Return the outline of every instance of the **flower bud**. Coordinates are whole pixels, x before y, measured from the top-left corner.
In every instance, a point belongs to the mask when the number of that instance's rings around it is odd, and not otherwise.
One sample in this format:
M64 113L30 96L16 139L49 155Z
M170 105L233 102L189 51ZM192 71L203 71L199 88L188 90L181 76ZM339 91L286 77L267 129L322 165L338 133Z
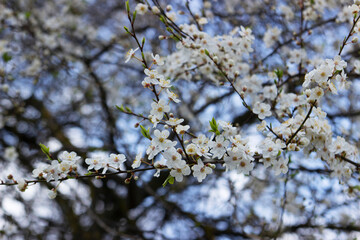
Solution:
M17 186L18 190L22 192L24 192L26 189L28 185L26 181L23 179L19 179L17 182L18 185Z
M177 151L179 154L183 154L183 150L179 148L178 147Z
M216 167L216 165L214 164L209 163L205 165L207 165L207 166L213 169L217 168Z
M155 14L160 14L160 11L158 7L154 6L152 8L152 13Z
M54 188L50 190L49 189L48 196L51 200L52 199L56 198L57 194L56 188L55 190Z
M210 1L206 1L203 3L203 7L206 9L210 9L212 5Z
M290 151L295 151L296 147L296 144L292 143L288 145L287 149Z
M2 84L1 86L1 90L6 93L7 93L9 89L9 85L7 84ZM1 76L1 72L0 74Z
M228 63L230 68L234 66L234 60L230 59L229 58L229 63Z

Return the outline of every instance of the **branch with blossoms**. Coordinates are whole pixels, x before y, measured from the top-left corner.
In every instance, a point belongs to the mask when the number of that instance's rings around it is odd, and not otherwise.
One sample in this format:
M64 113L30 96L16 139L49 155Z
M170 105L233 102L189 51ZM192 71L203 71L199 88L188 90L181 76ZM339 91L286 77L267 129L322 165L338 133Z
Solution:
M84 159L89 173L79 174L79 156L74 152L63 152L54 160L46 148L45 153L52 163L35 169L32 175L39 180L15 180L10 176L8 182L1 182L0 185L18 185L19 190L24 191L28 185L38 182L54 182L56 186L50 192L50 198L55 197L60 183L71 178L103 178L111 175L131 174L125 181L137 180L136 172L156 170L155 177L159 176L161 171L167 171L168 177L164 184L183 181L184 177L192 174L200 183L221 164L226 171L236 171L240 174L249 175L257 163L267 168L271 167L276 175L288 174L291 152L304 151L306 156L315 151L317 157L323 159L330 168L331 176L336 176L341 180L350 178L359 167L357 151L351 144L341 137L335 139L326 118L326 114L318 105L325 93L337 94L337 84L340 88L346 86L345 68L347 64L340 56L345 46L355 39L350 40L354 33L354 29L360 17L355 14L350 31L340 47L339 54L332 59L327 59L311 71L305 74L300 93L286 92L286 88L282 88L288 80L282 81L283 71L278 69L270 73L275 83L264 87L259 81L263 73L251 72L244 66L249 61L249 57L254 51L253 47L255 39L251 29L242 26L228 35L218 36L211 36L198 27L189 24L177 25L170 15L171 8L163 10L157 1L153 1L155 5L151 7L149 3L137 5L133 13L130 9L128 0L126 6L126 12L131 28L123 27L136 43L137 48L128 52L125 62L137 61L144 67L144 79L140 82L144 88L153 92L155 98L148 104L151 109L148 116L132 112L129 108L119 107L120 112L143 119L134 126L140 126L142 135L149 141L146 151L146 162L143 158L142 151L138 153L129 170L122 169L126 162L126 155L112 153L108 156L96 156ZM227 122L213 118L209 122L209 135L202 133L194 134L189 131L190 125L181 125L185 121L171 112L173 105L182 103L173 89L174 79L183 78L194 73L208 75L210 80L219 88L224 85L224 81L230 84L231 89L239 96L244 107L256 117L261 123L257 125L257 130L265 137L255 149L248 139L240 134L240 129ZM144 50L146 41L144 37L140 42L134 25L137 15L145 14L147 10L151 10L153 14L159 17L171 35L178 42L176 51L165 58L151 52L151 59ZM264 44L268 47L274 46L280 33L279 29L270 29L264 36ZM302 53L300 49L293 54L299 56L295 64L299 64L299 75L302 74ZM277 120L277 127L265 121L271 118ZM139 123L144 121L152 127L147 129ZM302 27L302 21L299 37L308 29ZM106 98L102 97L102 104L106 105ZM275 47L273 51L277 51L280 47ZM183 59L177 62L180 55ZM146 164L145 168L139 167Z
M296 136L301 130L305 124L308 119L309 119L313 109L316 104L317 100L323 95L323 91L319 88L315 88L314 94L310 94L310 92L306 92L306 95L309 99L310 103L310 107L306 115L298 127L294 132L294 133L289 136L287 140L283 140L286 144L286 146L291 145L289 150L296 150L295 144L291 143ZM228 76L223 70L216 55L214 58L213 58L206 49L202 51L211 59L218 69L230 84L235 91L241 98L245 107L249 108L249 106L245 101L242 95L238 92L234 86L234 82L237 75L235 71L234 77L235 75L234 81L231 81ZM346 65L339 57L335 57L334 63L335 67L334 68L334 72L332 72L333 67L328 69L333 73L329 75L319 70L319 74L324 75L330 81L333 77L337 75L337 71L339 71L346 67ZM342 46L340 47L339 54L340 55L344 47L348 42L349 38L353 35L353 31L354 27L360 18L355 15L353 20L353 24L350 30L348 35L343 42ZM267 129L271 131L278 139L282 139L273 131L271 127L267 126ZM266 112L266 109L262 108L259 111L260 114ZM331 84L329 84L330 90L335 92L331 82ZM310 29L301 29L299 36L306 30L307 31ZM308 144L308 140L303 139L302 144ZM189 48L195 48L196 45L188 44ZM241 33L239 34L247 35L245 32ZM229 60L229 68L231 68L231 64ZM357 6L352 8L354 8L358 10ZM333 20L326 21L325 23L332 21ZM355 43L355 40L350 41ZM319 26L315 25L314 28ZM301 99L297 99L298 102ZM304 82L304 87L306 84Z

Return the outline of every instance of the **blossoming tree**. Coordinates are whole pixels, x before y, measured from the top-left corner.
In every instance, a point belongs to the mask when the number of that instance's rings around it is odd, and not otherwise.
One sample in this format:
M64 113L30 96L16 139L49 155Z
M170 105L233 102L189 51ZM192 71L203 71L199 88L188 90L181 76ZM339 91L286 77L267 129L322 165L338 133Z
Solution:
M360 1L330 1L310 0L288 1L145 1L62 1L6 1L0 3L1 35L0 150L2 154L1 187L0 236L10 239L19 238L139 239L291 239L313 238L340 239L360 237L359 192L359 113L358 94L360 66L358 38Z

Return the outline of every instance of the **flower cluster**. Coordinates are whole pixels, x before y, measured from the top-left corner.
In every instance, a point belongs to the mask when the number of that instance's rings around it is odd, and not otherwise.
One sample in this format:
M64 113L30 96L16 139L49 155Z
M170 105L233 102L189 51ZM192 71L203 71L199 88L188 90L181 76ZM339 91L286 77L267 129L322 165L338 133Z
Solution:
M75 152L70 152L64 151L59 155L58 160L53 160L52 159L51 164L44 164L33 170L33 177L46 179L47 183L51 180L55 180L56 182L60 179L58 178L63 178L71 174L72 173L76 173L77 171L80 158Z
M200 74L204 75L210 80L218 84L223 80L213 73L219 71L213 61L206 56L205 49L210 52L215 61L219 64L222 64L230 76L234 76L247 75L249 71L249 64L245 61L249 54L249 53L253 52L252 44L255 39L250 28L245 28L242 26L239 28L235 28L230 35L218 36L212 37L205 32L199 31L195 25L190 25L184 24L179 27L190 36L177 44L177 51L164 59L165 65L159 68L159 72L171 79L175 79L180 78L190 80L192 79L191 70L196 68Z
M317 100L324 95L323 90L328 90L336 94L337 94L337 90L334 84L335 81L339 85L344 86L344 84L348 86L346 83L346 76L344 76L344 70L347 66L347 64L339 55L332 59L326 59L324 63L319 66L305 75L305 80L303 84L303 88L307 88L312 83L314 83L316 87L305 91L305 94L308 95L310 100ZM340 73L342 75L336 75Z
M121 170L124 162L126 161L126 158L124 154L115 154L111 153L108 157L96 156L98 157L87 158L85 159L85 163L89 165L88 170L94 169L95 170L103 169L102 174L105 174L109 168L111 168L115 170Z

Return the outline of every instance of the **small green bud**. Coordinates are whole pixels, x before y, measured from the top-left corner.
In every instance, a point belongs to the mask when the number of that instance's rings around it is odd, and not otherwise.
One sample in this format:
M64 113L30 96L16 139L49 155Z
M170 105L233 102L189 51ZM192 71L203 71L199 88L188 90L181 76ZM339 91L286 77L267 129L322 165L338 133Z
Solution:
M122 104L121 106L116 105L116 108L122 112L125 112L125 110Z
M210 56L210 54L208 50L206 48L205 50L205 54L208 56Z
M142 48L144 46L145 42L145 37L143 37L142 40Z
M124 27L125 31L130 34L131 34L129 30L125 25Z
M137 12L135 10L133 13L133 17L132 22L134 23L136 18Z
M126 11L129 13L130 12L129 1L130 0L127 0L126 3Z

